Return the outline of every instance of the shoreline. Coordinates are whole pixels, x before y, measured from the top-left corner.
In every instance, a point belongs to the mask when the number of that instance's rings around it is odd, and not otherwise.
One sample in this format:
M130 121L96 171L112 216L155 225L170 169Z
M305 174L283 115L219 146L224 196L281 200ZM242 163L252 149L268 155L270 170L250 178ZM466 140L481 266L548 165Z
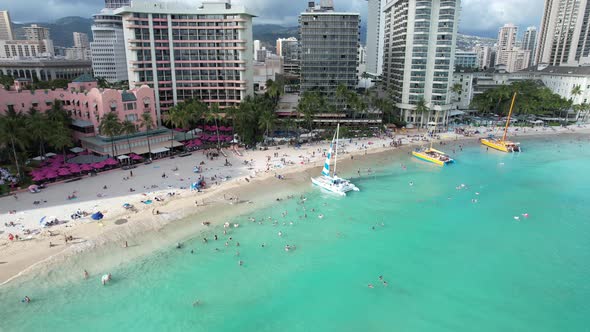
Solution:
M222 218L241 215L251 210L260 209L273 203L276 197L289 193L295 187L300 190L299 186L308 183L311 170L322 167L324 157L318 157L307 163L289 165L264 172L246 182L245 178L249 178L245 169L238 169L243 172L229 180L202 193L191 193L187 190L171 188L149 193L153 195L165 195L169 192L177 192L174 197L150 206L144 206L138 213L132 214L121 208L116 208L115 202L124 199L136 199L144 197L145 193L86 201L84 203L93 204L97 202L108 209L104 221L87 223L73 222L58 226L54 230L75 235L75 239L68 245L59 245L49 248L49 243L53 239L62 243L61 238L43 234L36 238L6 244L0 243L0 285L6 285L45 267L55 266L73 256L78 256L126 241L132 242L142 236L153 236L155 232L167 231L173 234L180 233L188 227L192 230L184 234L178 234L169 239L173 243L178 236L192 237L208 228L200 223L208 220L213 228L223 224ZM362 140L355 139L356 144L372 141L380 141L365 149L352 150L342 154L347 157L338 164L345 168L358 162L370 163L378 154L405 153L424 142L409 142L397 148L390 147L385 143L392 142L390 138L382 139L370 138ZM568 128L552 131L530 131L518 135L515 137L544 137L549 138L561 135L589 134L588 126L576 129L574 133ZM445 134L440 141L459 144L471 141L476 141L485 134L469 137L460 136L455 134ZM245 160L252 156L264 160L266 155L280 150L270 149L266 151L247 152L241 158ZM139 250L128 258L133 259L157 250L158 246L147 246L146 250ZM280 153L288 152L290 158L303 152L291 147L287 148L281 147ZM325 149L324 142L304 146L308 150ZM287 180L277 180L273 173L280 173ZM65 205L54 205L46 209L64 209ZM157 208L164 212L158 215L153 215L152 211ZM179 225L190 218L189 226ZM207 203L194 205L194 199ZM353 161L347 158L350 154L355 157ZM232 155L232 161L240 159ZM234 204L234 199L239 200L238 204ZM6 203L5 197L0 203ZM3 241L7 234L2 234Z

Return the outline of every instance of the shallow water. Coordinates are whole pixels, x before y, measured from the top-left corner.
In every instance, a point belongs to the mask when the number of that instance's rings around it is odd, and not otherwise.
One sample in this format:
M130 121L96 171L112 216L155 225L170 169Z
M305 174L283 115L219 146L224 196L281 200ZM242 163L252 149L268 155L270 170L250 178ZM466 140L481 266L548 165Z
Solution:
M233 218L241 224L224 237L222 228L212 229L185 242L182 249L167 248L112 268L113 282L103 287L100 283L100 274L93 270L90 279L64 278L64 275L81 275L80 270L93 264L87 258L57 267L46 276L0 288L0 331L21 331L137 330L146 331L180 330L209 331L579 331L586 329L590 312L588 279L590 273L590 206L586 189L590 181L590 145L587 138L569 137L551 140L523 140L524 153L512 155L491 151L476 145L456 150L457 164L441 168L399 155L383 157L372 165L374 173L353 181L363 190L341 199L312 189L303 205L296 198L280 202L251 214L263 224L247 221L250 215ZM121 248L112 247L110 251L100 251L95 255L120 255ZM19 302L25 294L34 301L26 305ZM295 245L298 249L285 252L285 244ZM385 287L379 280L380 275L389 283ZM210 239L207 245L201 241L203 235Z

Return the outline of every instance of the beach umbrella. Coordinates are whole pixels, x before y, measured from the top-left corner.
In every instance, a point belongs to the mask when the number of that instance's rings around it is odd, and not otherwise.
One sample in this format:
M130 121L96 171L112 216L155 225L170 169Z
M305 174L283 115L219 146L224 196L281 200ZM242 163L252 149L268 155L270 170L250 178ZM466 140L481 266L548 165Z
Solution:
M212 130L210 126L209 125L205 125L204 128L205 131L211 131Z
M53 216L48 216L50 217L45 216L41 218L39 222L40 225L45 226L49 223L53 222L58 220L57 217Z
M71 171L70 170L65 168L60 168L62 169L59 169L57 173L59 174L57 175L64 176L71 175Z
M114 158L110 158L106 160L103 163L110 166L117 165L118 163Z
M94 220L99 220L103 219L104 215L99 211L91 215L91 218Z
M54 179L58 177L58 175L54 172L49 172L45 174L45 178L48 179Z
M231 142L233 139L233 137L231 136L226 136L225 139L226 142Z
M42 181L46 179L45 175L37 175L33 177L32 180L36 182Z
M136 154L132 154L131 156L130 154L130 158L133 160L140 160L144 158Z
M233 131L233 127L227 127L227 129L226 127L227 131Z
M197 139L196 138L193 142L194 145L197 146L202 146L203 144L203 142L201 140Z
M89 164L83 164L80 168L81 171L92 171L93 169L93 167Z
M98 163L94 163L90 165L95 169L101 169L105 167L105 164L102 162L96 162Z

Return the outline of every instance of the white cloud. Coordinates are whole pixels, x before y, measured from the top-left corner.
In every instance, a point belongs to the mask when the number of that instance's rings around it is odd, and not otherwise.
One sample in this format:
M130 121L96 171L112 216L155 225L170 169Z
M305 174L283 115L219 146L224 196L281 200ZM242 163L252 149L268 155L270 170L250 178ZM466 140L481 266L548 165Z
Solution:
M462 0L462 7L460 31L491 36L497 33L498 28L507 22L517 24L523 31L526 26L533 25L538 26L541 19L543 8L543 0ZM51 21L64 16L75 16L89 17L100 10L104 3L103 0L1 0L0 8L9 10L14 21L24 22L37 21ZM233 0L233 3L244 5L256 16L255 23L269 23L293 26L297 24L297 15L307 7L307 0ZM342 11L360 12L364 19L366 15L366 0L334 0L336 9ZM169 1L179 1L194 5L200 1L196 0L165 0Z

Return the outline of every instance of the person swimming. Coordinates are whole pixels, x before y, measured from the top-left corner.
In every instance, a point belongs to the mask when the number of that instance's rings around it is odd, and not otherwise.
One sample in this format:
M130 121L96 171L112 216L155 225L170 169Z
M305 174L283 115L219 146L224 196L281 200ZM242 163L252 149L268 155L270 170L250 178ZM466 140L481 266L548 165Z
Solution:
M30 303L31 301L31 299L27 296L25 296L21 301L21 302L26 303Z

